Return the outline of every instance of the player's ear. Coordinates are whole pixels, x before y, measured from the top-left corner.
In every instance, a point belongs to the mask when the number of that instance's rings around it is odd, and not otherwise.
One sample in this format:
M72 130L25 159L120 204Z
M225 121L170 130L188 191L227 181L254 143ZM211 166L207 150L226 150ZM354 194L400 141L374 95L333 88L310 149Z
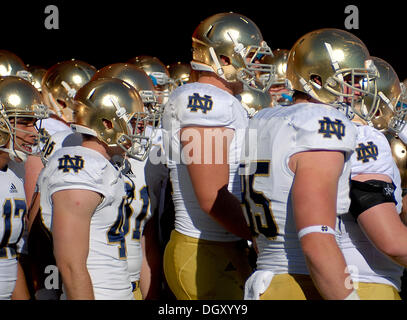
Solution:
M112 129L113 127L113 125L111 121L106 119L104 119L102 120L104 125L106 129Z

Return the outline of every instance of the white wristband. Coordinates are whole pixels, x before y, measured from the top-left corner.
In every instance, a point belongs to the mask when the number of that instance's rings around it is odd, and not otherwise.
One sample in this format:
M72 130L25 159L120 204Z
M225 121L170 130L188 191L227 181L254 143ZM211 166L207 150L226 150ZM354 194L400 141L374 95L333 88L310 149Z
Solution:
M346 300L360 300L360 297L358 295L356 290L355 289L345 298L343 299Z
M324 233L329 234L336 235L336 233L331 227L324 225L315 225L313 226L305 227L298 232L298 238L300 239L304 236L310 233Z

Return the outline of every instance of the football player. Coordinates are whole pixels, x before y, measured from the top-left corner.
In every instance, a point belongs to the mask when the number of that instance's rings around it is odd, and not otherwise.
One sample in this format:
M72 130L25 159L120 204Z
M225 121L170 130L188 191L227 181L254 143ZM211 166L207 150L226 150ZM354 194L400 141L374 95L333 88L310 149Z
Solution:
M143 99L145 114L144 121L141 125L147 132L140 138L143 142L144 149L137 154L127 159L129 166L128 171L125 175L126 190L128 199L125 206L126 218L125 230L128 264L135 300L148 299L158 299L161 289L161 254L158 237L158 216L159 204L164 195L162 190L168 178L168 170L162 161L152 162L148 155L150 151L159 158L158 152L162 152L160 128L156 127L161 123L161 112L156 112L158 99L155 94L155 90L152 80L141 68L129 63L116 63L104 67L96 72L92 79L113 78L121 79L135 88Z
M140 141L136 137L135 124L139 123L138 116L143 117L144 113L142 100L136 90L125 82L118 79L101 79L89 82L79 89L75 97L75 113L74 124L70 124L74 131L83 134L83 141L81 146L61 148L52 155L39 178L41 197L41 217L45 226L52 235L54 253L57 266L61 275L67 299L133 299L131 284L127 264L127 253L124 235L125 207L127 196L121 169L116 167L117 158L125 154L132 155L143 149Z
M257 269L246 283L245 299L360 299L353 287L344 257L336 241L336 217L348 213L350 204L349 191L350 157L356 145L356 129L346 116L333 106L346 99L359 101L360 94L353 84L348 82L348 74L353 79L355 73L363 75L363 80L370 80L375 74L365 67L365 62L369 57L369 52L361 40L348 32L336 29L320 29L305 34L291 48L287 63L287 77L294 91L292 105L263 109L252 119L249 128L257 129L257 144L251 144L254 149L249 155L243 178L243 197L245 209L258 248ZM358 106L352 103L352 110L359 112ZM369 115L374 112L368 109L363 111ZM336 59L332 61L332 53Z
M28 82L20 78L12 76L0 77L0 173L2 184L0 195L1 199L1 214L0 233L1 237L0 248L0 275L0 299L10 299L16 284L18 265L17 254L22 248L23 234L27 210L22 176L17 175L12 168L13 162L21 163L26 161L28 154L33 154L40 137L39 129L36 125L37 120L43 120L49 115L39 92ZM20 270L19 277L24 275ZM22 284L24 291L26 286Z
M391 135L393 142L397 139L402 140L398 143L395 144L399 146L399 148L396 148L397 152L393 152L393 156L396 158L395 161L399 166L402 177L402 183L403 208L401 216L403 221L407 226L407 187L404 183L404 162L403 151L404 147L401 146L407 144L407 126L405 125L406 121L407 109L407 86L406 88L407 78L404 81L400 83L401 91L400 97L398 102L394 107L394 114L391 118L388 124L388 131Z
M353 121L358 129L357 146L351 158L351 200L350 213L338 217L339 230L338 243L344 255L359 295L361 299L400 300L401 278L404 268L396 263L406 266L407 228L403 224L399 217L402 205L402 195L400 174L392 155L392 150L384 133L400 96L401 92L400 82L394 69L385 60L375 57L371 57L379 76L376 81L378 95L380 99L376 101L376 111L369 122L374 126L369 126L367 121L354 114Z
M244 83L258 90L267 90L267 85L258 80L261 73L270 73L271 67L256 63L261 55L271 53L258 28L251 19L236 13L220 13L209 17L199 24L192 36L193 58L190 66L199 73L197 82L182 85L173 91L164 109L163 121L164 143L172 186L175 211L175 228L165 249L164 258L164 273L169 286L177 299L243 299L243 283L251 271L245 249L245 243L242 239L250 239L250 234L240 206L240 184L238 172L242 142L248 122L248 114L235 95L242 92Z
M66 61L60 62L49 68L42 78L41 87L41 91L44 101L51 111L50 117L43 123L43 131L50 136L59 131L66 131L66 134L53 140L58 139L57 143L61 144L64 138L68 136L72 132L68 124L72 121L72 101L75 94L78 89L88 82L96 71L95 67L83 61L73 59ZM38 176L43 167L43 163L49 157L56 148L53 148L53 142L44 137L40 144L43 154L42 161L37 157L29 157L25 165L26 172L25 181L25 190L29 208L31 205L32 197L33 197ZM36 215L29 215L30 226Z

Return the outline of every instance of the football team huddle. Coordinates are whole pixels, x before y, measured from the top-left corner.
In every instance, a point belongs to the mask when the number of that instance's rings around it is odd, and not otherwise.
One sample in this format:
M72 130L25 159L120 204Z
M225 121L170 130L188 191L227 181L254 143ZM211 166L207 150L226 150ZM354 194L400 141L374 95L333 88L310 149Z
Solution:
M0 49L0 299L5 300L166 300L402 300L403 271L407 265L407 182L405 174L407 163L407 89L391 65L379 57L371 56L365 44L351 32L327 27L306 33L288 49L269 47L255 22L241 14L228 12L213 15L200 22L192 34L192 61L165 65L158 57L141 55L97 69L89 63L75 59L59 62L49 68L27 65L14 53Z

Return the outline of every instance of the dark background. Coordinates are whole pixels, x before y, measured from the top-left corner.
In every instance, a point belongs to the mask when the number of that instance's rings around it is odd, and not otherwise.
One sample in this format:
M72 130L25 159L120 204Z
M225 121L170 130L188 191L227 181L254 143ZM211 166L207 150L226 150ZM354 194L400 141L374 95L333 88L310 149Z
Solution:
M300 36L315 29L326 27L345 29L344 21L347 16L344 9L348 5L356 5L359 10L359 30L349 30L360 38L366 45L372 55L382 58L392 65L402 80L407 78L407 67L405 63L406 21L406 14L401 1L352 1L344 2L328 0L302 1L259 1L249 0L244 3L228 1L197 1L181 2L173 0L162 3L153 0L145 1L136 0L132 1L82 1L72 0L58 1L51 0L26 2L18 1L10 2L0 1L0 49L7 49L21 57L26 64L43 66L47 68L60 61L73 58L83 60L99 68L111 63L124 62L135 56L144 54L158 57L163 63L167 64L178 61L191 61L191 34L200 21L215 13L233 11L247 16L258 25L263 34L264 38L272 49L281 48L289 49ZM56 5L59 10L59 30L47 30L43 24L47 16L44 9L48 5Z

